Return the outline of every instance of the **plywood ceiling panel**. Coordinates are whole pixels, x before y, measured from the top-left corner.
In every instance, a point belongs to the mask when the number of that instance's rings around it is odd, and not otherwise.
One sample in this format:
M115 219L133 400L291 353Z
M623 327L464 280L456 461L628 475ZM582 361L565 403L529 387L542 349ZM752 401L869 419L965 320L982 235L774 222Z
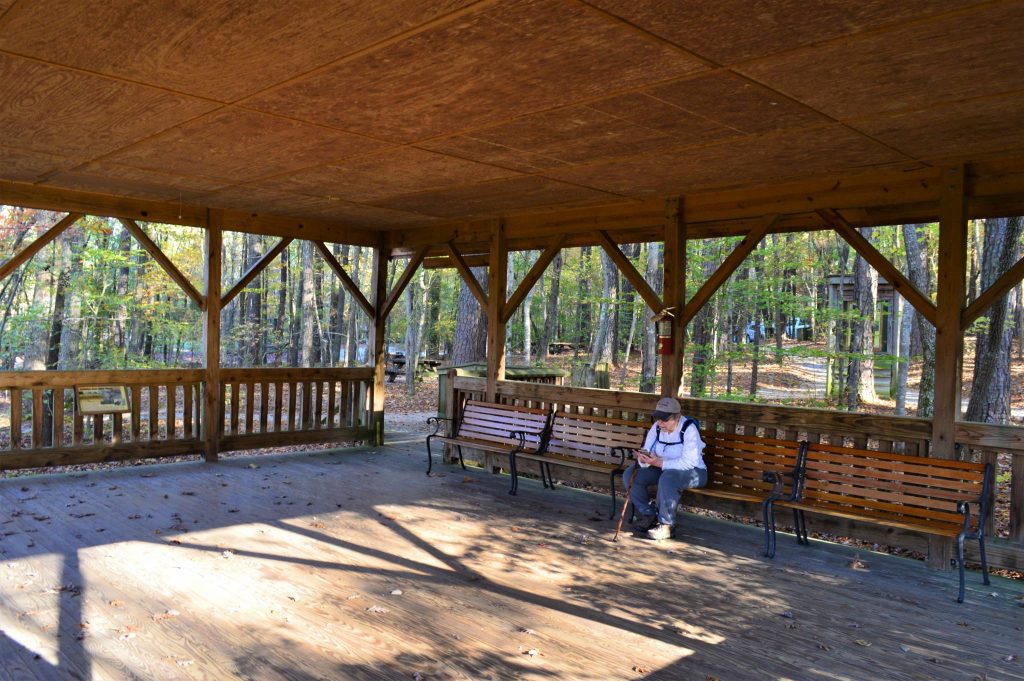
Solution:
M488 6L454 23L435 28L248 101L252 107L395 140L410 141L462 131L520 115L694 73L705 67L698 61L607 20L583 6L561 0L512 0Z
M194 174L239 182L339 160L384 147L382 143L362 137L247 110L225 109L204 116L111 156L118 163L151 170L164 171L185 175Z
M549 173L552 177L620 194L637 197L679 193L717 186L739 185L752 180L770 181L813 176L821 173L856 170L868 166L902 162L905 157L891 150L841 126L833 125L800 131L799 135L780 133L724 142L705 147L693 148L584 167L565 168Z
M336 0L297 0L290 2L253 2L249 0L206 0L202 3L107 0L100 2L77 2L69 0L37 0L22 3L0 21L0 49L223 101L231 101L334 60L470 3L471 0Z
M538 154L514 149L468 136L459 135L450 137L434 139L419 143L419 147L462 158L484 162L497 166L525 173L532 173L569 164Z
M32 182L61 168L75 165L75 161L57 156L35 152L21 150L9 147L0 146L0 166L3 170L2 179L23 182Z
M349 201L366 202L384 199L388 197L509 177L518 174L509 170L409 147L403 147L349 161L299 172L275 179L274 184L284 190L324 197L337 197Z
M772 88L785 92L821 111L840 119L924 107L932 104L1024 89L1024 39L1024 2L1011 2L986 6L968 14L945 17L839 43L808 48L744 66L740 70Z
M668 136L655 130L637 125L586 106L578 106L525 116L508 123L476 131L468 136L496 146L534 154L535 162L542 163L544 158L554 160L541 167L550 168L569 163L584 163L632 153L642 153L663 148L673 142Z
M1018 94L995 99L973 100L924 110L884 116L856 122L855 127L875 138L916 158L924 159L959 158L977 158L983 155L1024 150L1024 94Z
M46 153L87 158L103 154L158 132L211 109L213 105L205 101L131 83L123 82L52 66L0 53L0 128L4 141L18 148Z
M495 215L552 205L582 205L615 202L619 197L588 188L574 186L534 176L530 176L452 189L423 193L393 198L381 203L382 207L449 218Z
M902 21L916 19L977 3L960 0L915 0L896 2L889 0L862 0L856 3L845 0L818 0L810 4L804 0L760 0L754 4L746 0L718 0L714 2L680 2L676 0L587 0L592 4L711 60L725 64L756 58Z

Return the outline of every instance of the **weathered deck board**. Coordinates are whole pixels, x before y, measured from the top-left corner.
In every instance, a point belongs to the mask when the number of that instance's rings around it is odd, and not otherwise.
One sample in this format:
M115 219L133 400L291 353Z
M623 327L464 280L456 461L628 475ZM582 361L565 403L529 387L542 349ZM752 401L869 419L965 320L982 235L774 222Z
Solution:
M865 569L851 569L852 549L817 544L806 550L781 537L776 561L761 559L758 529L706 518L686 516L683 540L657 545L631 538L613 545L604 496L568 489L549 492L524 479L518 498L508 497L506 478L445 466L428 479L421 439L383 449L140 467L81 475L30 477L0 481L0 679L203 679L207 678L370 679L464 679L860 679L1024 679L1024 666L1005 657L1022 654L1023 586L998 579L987 589L969 573L967 604L956 606L954 574L929 572L921 563L860 552Z

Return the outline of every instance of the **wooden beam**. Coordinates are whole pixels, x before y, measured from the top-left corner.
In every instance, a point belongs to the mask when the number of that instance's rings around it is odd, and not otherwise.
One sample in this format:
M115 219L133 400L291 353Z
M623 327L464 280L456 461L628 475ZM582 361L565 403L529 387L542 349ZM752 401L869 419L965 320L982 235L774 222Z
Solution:
M486 400L494 402L497 397L497 382L505 379L505 327L503 309L506 298L507 282L507 249L504 220L500 219L493 222L490 242L489 291L487 352L488 371L486 381Z
M148 236L134 220L127 218L118 219L126 229L150 255L165 272L184 292L191 299L202 309L205 305L205 299L189 280Z
M665 305L660 297L617 246L608 233L603 230L597 230L596 235L598 242L618 268L653 312L658 313L665 309Z
M427 247L421 247L409 260L404 271L385 301L383 312L384 317L386 318L409 283L414 275L426 254Z
M905 276L858 231L841 216L830 210L820 210L816 212L879 273L886 278L890 285L926 319L934 326L938 315L937 307L910 282Z
M472 272L470 267L453 242L449 241L446 245L452 262L470 291L478 301L481 306L485 311L489 309L488 297ZM489 261L490 256L487 256Z
M253 264L249 269L239 280L221 299L221 308L225 307L255 279L274 259L278 257L283 250L294 240L290 237L285 237L279 241L276 245L261 257L260 260Z
M561 234L548 246L531 268L512 295L503 307L503 316L502 323L507 325L508 321L519 307L527 295L543 274L548 266L561 249L566 238L566 234Z
M365 297L356 284L342 267L333 254L322 241L313 241L314 245L328 264L336 274L346 289L352 296L368 316L373 320L374 314L374 308Z
M942 169L937 292L936 345L933 418L930 456L946 459L955 459L956 423L961 415L961 392L963 349L963 335L961 329L961 320L966 291L967 245L967 225L965 191L965 170L962 165ZM930 567L948 571L952 545L949 540L930 538L927 562Z
M375 311L369 347L372 354L374 374L371 400L372 428L374 435L374 444L380 446L384 444L384 406L385 390L384 386L386 361L385 344L386 322L386 314L383 313L387 294L387 266L388 260L382 238L379 245L373 250L372 270L371 275L374 288L373 298Z
M156 201L125 198L33 184L0 180L0 204L13 205L50 210L67 211L85 214L206 228L208 214L232 230L273 236L320 240L370 246L377 243L377 231L339 222L308 219L250 211L211 209L200 205L182 204L177 201Z
M202 421L204 448L204 457L207 462L216 462L219 455L219 441L223 423L220 378L220 347L222 251L222 233L219 222L210 215L204 238L204 262L205 298L206 302L203 319L203 336L205 351L205 364L204 409Z
M740 242L702 286L685 306L682 316L684 325L689 323L697 313L757 246L766 234L780 220L778 215L762 217L761 224L753 229Z
M425 258L421 266L425 269L445 269L456 268L457 266L453 258L448 254ZM482 254L464 255L462 257L464 263L469 267L486 267L489 263L489 255L485 253ZM431 249L432 252L438 248L445 249L444 245L438 247L436 246ZM398 254L392 251L392 257Z
M14 255L0 266L0 282L19 267L34 256L40 250L58 237L69 227L84 215L77 213L70 213Z
M672 311L672 354L661 356L662 368L661 394L665 396L680 396L682 391L682 357L685 339L685 324L682 312L685 305L686 281L686 256L687 226L683 214L684 206L681 197L673 197L664 202L664 289L663 303L666 308Z
M961 330L964 331L997 300L1007 293L1024 278L1024 258L1020 258L1010 269L1005 272L974 301L963 310L961 317Z

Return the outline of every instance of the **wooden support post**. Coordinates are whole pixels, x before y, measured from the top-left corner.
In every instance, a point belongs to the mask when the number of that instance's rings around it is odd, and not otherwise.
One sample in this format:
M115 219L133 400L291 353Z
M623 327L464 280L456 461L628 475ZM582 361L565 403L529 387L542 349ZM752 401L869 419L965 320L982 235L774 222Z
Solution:
M207 462L216 462L219 454L219 442L222 426L220 371L221 277L222 261L222 226L218 214L208 212L204 245L205 257L204 275L206 288L203 333L206 358L203 429L204 429L204 457Z
M681 197L673 197L666 200L664 230L664 275L663 304L673 313L672 334L672 342L673 354L662 356L662 370L661 395L680 396L682 389L682 358L684 349L685 329L684 311L685 307L686 230Z
M505 305L507 290L507 253L506 229L504 219L499 219L492 227L490 238L490 259L488 276L489 282L487 318L488 316L487 357L488 368L486 386L486 401L496 402L497 382L505 379L505 332L506 326L503 320L503 309Z
M385 350L388 257L383 237L373 253L372 276L374 290L373 299L374 307L373 328L371 334L370 349L372 353L374 372L371 409L373 417L372 428L374 435L374 445L379 446L384 445L384 401L385 365L386 361Z
M963 335L960 322L965 300L967 237L966 206L964 191L964 167L943 168L941 178L939 254L938 259L934 407L930 456L945 459L955 459L955 426L961 414L961 388L963 349ZM951 541L932 537L929 541L928 566L940 569L950 569Z

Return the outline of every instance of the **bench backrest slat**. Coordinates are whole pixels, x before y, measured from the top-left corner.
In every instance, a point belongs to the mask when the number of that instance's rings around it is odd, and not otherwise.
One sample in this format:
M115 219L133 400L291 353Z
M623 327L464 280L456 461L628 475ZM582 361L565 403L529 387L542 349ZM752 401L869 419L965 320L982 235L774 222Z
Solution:
M802 446L800 442L720 432L707 432L702 434L705 442L704 460L708 470L708 488L765 497L772 489L772 484L763 481L763 473L768 471L781 473L795 470ZM791 488L791 480L787 479L787 490Z
M468 438L504 444L515 445L520 441L511 434L515 431L526 431L526 443L536 446L540 442L542 432L547 426L548 412L541 409L530 409L471 400L466 402L461 416L457 436L461 438Z
M828 505L838 509L864 510L875 516L892 520L940 526L959 526L964 518L956 510L958 501L979 501L985 486L986 467L981 463L955 461L825 445L813 444L808 447L803 480L803 499Z
M650 423L577 414L561 411L554 413L551 431L551 437L547 445L546 453L598 462L613 464L621 461L621 455L611 451L616 447L640 448L650 427Z

